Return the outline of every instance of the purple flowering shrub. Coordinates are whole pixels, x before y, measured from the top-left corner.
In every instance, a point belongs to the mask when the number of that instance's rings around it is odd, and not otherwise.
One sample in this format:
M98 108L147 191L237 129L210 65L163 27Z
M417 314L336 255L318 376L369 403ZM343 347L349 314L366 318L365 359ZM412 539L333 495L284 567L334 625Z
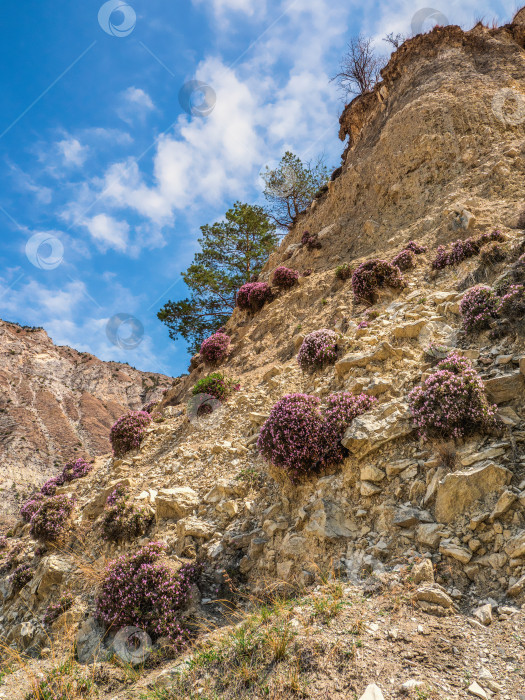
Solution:
M64 613L68 611L72 607L74 600L73 596L68 592L59 598L58 602L50 604L46 609L42 619L43 625L49 626Z
M416 257L414 252L410 250L406 249L395 256L392 260L392 264L399 268L401 271L405 271L414 268L416 264Z
M217 365L226 359L229 353L230 343L230 338L227 334L220 332L216 332L203 341L200 348L200 355L208 365Z
M62 486L65 481L63 475L61 473L45 482L41 489L41 494L48 496L55 496L57 486Z
M190 598L191 587L196 581L200 573L198 565L186 564L176 574L161 558L166 545L158 542L151 542L133 554L119 557L106 567L103 580L97 602L97 617L109 627L121 627L130 625L142 628L155 638L167 635L174 644L183 644L188 635L188 631L182 619L181 613L187 608Z
M82 458L76 458L78 459L68 461L65 465L61 473L45 482L40 491L44 496L54 496L56 493L56 488L74 480L87 476L93 468L91 463L88 462Z
M370 410L378 400L363 393L358 396L345 392L329 395L327 402L327 406L324 412L326 427L326 438L327 444L324 459L325 464L340 464L348 454L348 450L340 443L347 428L356 417Z
M427 250L425 246L421 245L416 242L411 240L405 247L405 250L408 250L412 252L416 255L424 254Z
M41 493L34 493L31 497L22 507L20 511L20 515L22 519L25 523L29 523L34 515L39 509L45 499L45 495Z
M489 429L497 427L496 406L490 405L487 399L483 382L469 361L456 353L451 353L448 357L438 363L436 368L423 384L414 388L409 395L409 405L420 436L425 439L431 436L446 438L459 438L480 429Z
M343 264L335 268L335 277L341 281L345 281L351 277L353 271L351 267L347 263L343 263Z
M110 435L110 439L115 457L121 457L130 450L138 448L143 437L144 431L151 421L151 415L143 411L131 411L118 419L111 428Z
M435 259L432 264L433 269L439 270L445 267L458 264L463 261L476 255L481 251L482 247L492 242L501 242L506 240L504 234L497 230L490 233L486 233L476 237L470 237L464 240L459 239L452 243L449 250L444 246L438 246Z
M297 357L298 364L304 372L311 373L335 362L337 358L337 333L328 329L320 329L309 334L304 338Z
M69 498L65 493L47 498L42 504L38 511L32 516L31 523L30 533L33 538L46 542L50 541L54 542L60 539L65 532L74 507L74 500Z
M236 305L243 310L248 310L254 313L262 308L266 302L272 301L272 294L270 286L264 282L254 282L245 284L237 291L236 300Z
M301 238L301 244L309 250L320 249L322 248L321 242L319 241L318 234L312 234L308 231L304 231Z
M375 302L378 289L386 286L394 288L402 288L406 285L404 279L398 267L385 260L379 259L373 259L363 263L353 272L352 279L352 287L356 301L366 301L371 303Z
M354 418L370 408L376 400L363 395L356 397L346 393L329 396L325 412L321 412L320 401L317 397L301 394L286 395L276 403L261 430L257 445L259 451L265 459L286 472L293 483L300 477L312 473L327 465L340 463L347 454L345 449L340 443L343 433Z
M274 270L272 278L273 284L282 289L288 289L292 287L296 284L299 277L299 271L288 268L284 266L279 266Z
M485 285L477 285L469 290L463 297L460 304L460 309L462 317L464 329L468 332L480 331L489 327L491 321L497 317L499 301L492 288Z
M154 518L144 505L140 507L129 503L129 494L123 486L120 485L115 488L106 501L106 505L102 520L102 527L103 537L107 540L116 542L125 541L130 541L144 534Z
M11 575L10 578L13 587L13 591L17 592L23 588L33 577L33 572L29 564L20 564L14 571Z
M500 315L511 321L519 321L523 322L525 315L525 285L511 285L506 291L506 292L501 298L499 308Z
M20 564L20 560L23 555L23 542L17 542L13 546L6 555L0 562L0 576L10 571L15 567Z

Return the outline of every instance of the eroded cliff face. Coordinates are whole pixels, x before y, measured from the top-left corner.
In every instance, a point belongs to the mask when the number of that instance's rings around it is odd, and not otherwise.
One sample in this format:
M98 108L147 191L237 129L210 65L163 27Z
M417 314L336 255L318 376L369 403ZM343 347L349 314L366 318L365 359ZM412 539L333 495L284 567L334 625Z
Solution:
M76 457L92 457L110 451L109 430L114 420L130 409L137 410L149 401L160 399L164 389L172 385L170 378L158 374L141 372L120 363L102 361L91 355L78 352L68 347L55 346L44 330L23 328L0 320L0 478L3 495L1 509L4 514L16 508L15 492L23 494L56 473L66 460Z

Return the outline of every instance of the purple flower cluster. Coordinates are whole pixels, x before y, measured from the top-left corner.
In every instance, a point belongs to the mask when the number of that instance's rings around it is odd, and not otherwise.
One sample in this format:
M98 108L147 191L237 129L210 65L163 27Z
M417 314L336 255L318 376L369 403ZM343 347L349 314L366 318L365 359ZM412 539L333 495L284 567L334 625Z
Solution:
M501 242L505 240L505 236L501 232L496 230L490 233L486 233L476 237L470 237L464 240L459 239L454 242L448 250L445 246L438 246L435 258L431 266L437 270L442 269L445 267L458 264L464 260L472 257L478 254L484 245L496 241Z
M324 416L320 409L320 401L317 397L301 394L291 394L285 396L276 403L261 430L257 445L259 451L265 459L286 472L293 483L297 481L299 477L314 472L324 466L341 462L346 453L340 441L344 432L355 416L370 408L374 400L364 396L354 397L349 394L338 394L329 396Z
M490 429L497 426L496 407L488 403L483 382L469 361L456 353L452 353L438 364L435 370L422 385L414 388L409 395L409 405L420 436L425 439L432 435L458 438L480 429Z
M17 592L23 588L33 577L33 572L29 564L20 564L14 571L11 575L10 578L13 587L13 591Z
M426 248L425 246L421 245L416 242L411 240L405 247L405 250L408 250L413 252L414 254L419 255L425 253L427 249Z
M272 294L270 286L264 282L254 282L245 284L237 291L236 300L236 305L241 309L255 312L261 309L265 303L272 300Z
M501 298L498 312L504 317L512 321L519 321L523 322L525 315L525 285L511 285L506 292Z
M464 296L460 304L460 309L462 317L464 329L468 332L479 331L489 327L491 321L497 317L498 304L498 300L492 288L485 285L479 285L470 289Z
M67 495L63 494L47 498L42 504L38 511L32 516L30 534L36 539L46 542L59 540L66 530L67 525L74 507L74 499L70 499Z
M311 373L335 362L337 358L337 335L334 331L327 329L320 329L309 334L305 337L301 345L297 358L298 364L304 372Z
M320 249L322 248L321 242L319 241L318 234L312 234L308 231L304 231L301 238L301 244L309 250Z
M366 301L374 304L377 294L377 290L382 287L387 286L394 288L403 288L406 284L402 275L398 267L385 260L379 259L373 259L361 264L354 272L352 276L352 287L356 301Z
M188 633L181 619L181 613L188 605L191 588L199 576L200 570L197 565L187 564L175 574L161 558L166 546L158 542L151 542L133 554L119 557L106 567L100 592L97 601L97 617L108 626L120 627L130 625L142 628L154 637L168 636L174 644L183 644Z
M39 509L45 499L45 495L41 493L34 493L31 497L22 507L20 511L20 515L22 519L25 523L29 523L34 515Z
M87 476L92 469L92 464L91 464L82 458L68 461L65 465L61 473L47 481L41 488L41 494L48 496L54 496L56 492L56 488L74 480Z
M356 417L370 410L378 400L365 394L356 396L347 392L330 395L327 400L327 406L324 412L326 427L326 437L327 445L324 458L325 464L338 464L344 460L348 453L347 449L340 443L347 428Z
M414 252L408 249L405 249L395 256L392 260L392 264L399 268L402 271L408 270L414 268L416 264L416 257Z
M104 538L111 541L118 542L126 540L129 541L144 534L151 523L153 518L145 507L139 507L128 503L129 495L127 491L123 486L119 485L113 491L107 499L105 511L102 520L102 530Z
M43 624L49 626L73 605L74 599L72 595L66 592L56 603L52 603L47 607L42 620Z
M119 418L112 427L110 433L110 439L115 457L120 457L130 450L138 448L143 437L144 431L151 421L151 417L149 413L142 411L132 411Z
M218 365L226 359L229 353L230 343L231 342L230 338L227 334L220 332L216 332L203 341L200 348L200 355L208 365Z
M274 285L282 289L288 289L292 287L296 284L299 277L299 271L288 268L284 266L279 266L274 270L272 280Z

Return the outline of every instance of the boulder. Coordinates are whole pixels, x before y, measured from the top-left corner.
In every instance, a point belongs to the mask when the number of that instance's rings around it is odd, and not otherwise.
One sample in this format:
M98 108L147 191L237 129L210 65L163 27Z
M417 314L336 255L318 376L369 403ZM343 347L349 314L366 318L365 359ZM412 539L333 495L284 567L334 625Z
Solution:
M384 700L384 696L381 690L375 683L369 685L366 689L364 693L359 700Z
M361 468L360 472L360 476L361 480L375 483L382 481L385 477L385 473L380 469L371 464L367 464Z
M37 567L36 571L30 584L30 591L31 595L35 595L39 600L45 599L54 588L61 584L64 578L71 570L71 564L66 560L56 555L52 555L43 558Z
M82 664L92 664L96 661L106 660L111 656L111 652L108 651L105 646L105 630L93 617L89 617L81 626L77 634L76 641L76 648L78 661Z
M388 442L401 437L405 437L412 433L414 429L407 404L397 401L393 401L376 407L372 410L354 419L345 433L341 443L353 454L361 458L372 452Z
M511 538L504 547L505 551L510 558L516 558L525 556L525 530L521 530L518 534Z
M438 524L422 524L417 528L416 535L417 541L421 544L430 548L434 549L438 547L441 539L443 537L442 530L442 526Z
M394 328L394 337L401 339L410 339L417 338L427 322L426 318L418 320L403 324Z
M459 561L464 564L468 564L472 557L472 552L469 550L458 545L454 544L450 542L442 541L439 548L440 553L446 556L448 556Z
M434 574L432 562L428 559L423 559L423 560L415 564L412 571L412 577L415 584L417 585L421 583L434 583Z
M374 362L383 361L392 358L401 359L403 355L402 349L397 348L393 348L388 342L384 341L377 345L373 351L368 353L352 353L345 356L335 364L336 373L340 376L344 376L349 370L355 367L364 367Z
M450 473L438 484L435 509L436 518L439 522L450 523L458 516L468 511L474 502L486 498L509 484L513 474L504 467L491 463L483 466L475 467L467 470Z
M485 387L489 400L497 404L499 404L517 399L523 397L524 387L524 378L520 371L518 370L511 373L489 379L485 381Z
M160 489L156 499L156 518L168 518L179 519L184 517L190 513L200 504L201 500L196 492L188 487L180 487L176 488L166 488Z
M343 537L350 537L356 534L358 530L357 527L347 514L352 512L351 507L343 508L343 504L339 504L326 499L318 499L312 506L312 510L308 522L304 528L303 533L313 535L319 538L336 539Z
M211 538L214 532L214 528L209 523L192 516L188 516L188 517L181 519L177 522L177 537L182 538L189 536L206 540Z
M502 493L495 506L491 514L490 519L493 520L499 517L508 511L511 506L518 498L516 494L511 491L507 490Z
M473 615L476 619L484 625L489 626L492 622L492 607L490 603L481 606L474 610Z
M218 503L222 500L237 496L242 496L246 490L246 486L237 480L219 479L209 492L204 497L204 502L214 504ZM250 414L250 416L259 415L262 417L260 422L264 422L268 416L268 414Z
M439 616L445 616L451 612L453 608L453 601L443 589L436 584L425 584L416 590L415 597L421 608L427 613Z

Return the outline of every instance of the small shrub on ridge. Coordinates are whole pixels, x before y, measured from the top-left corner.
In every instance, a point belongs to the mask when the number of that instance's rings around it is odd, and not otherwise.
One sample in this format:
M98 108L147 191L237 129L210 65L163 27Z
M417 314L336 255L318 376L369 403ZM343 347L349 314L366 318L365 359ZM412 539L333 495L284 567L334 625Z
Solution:
M205 394L213 397L222 402L226 401L229 396L233 391L237 390L239 385L234 383L234 380L225 378L221 372L214 372L205 377L198 380L192 389L192 395L196 396L200 394Z
M20 563L20 560L23 555L23 542L16 542L6 555L6 557L1 560L0 567L0 575L4 575L10 571Z
M494 265L505 260L506 256L505 252L500 244L496 242L494 242L482 248L480 255L480 261L484 266L489 267Z
M308 230L303 232L301 240L301 244L307 248L308 250L321 249L322 245L318 238L318 234L311 234Z
M496 407L488 403L483 382L468 360L455 353L451 353L447 358L439 362L434 372L419 386L414 388L409 395L409 405L420 436L424 439L433 436L445 438L449 437L460 438L479 429L490 429L497 426Z
M511 285L506 292L501 298L499 308L500 315L509 320L514 321L519 321L523 322L525 315L525 286L521 285Z
M236 300L236 305L241 309L255 312L261 309L265 303L272 300L272 294L270 286L264 282L254 282L245 284L237 291Z
M64 494L48 497L42 504L38 511L32 516L30 532L31 536L38 540L46 542L59 540L65 532L74 507L74 500L69 498Z
M155 639L162 636L168 636L173 644L183 644L189 633L181 619L181 614L188 605L191 588L199 574L198 566L186 564L176 574L161 558L166 545L158 542L151 542L133 554L119 557L106 567L103 580L97 602L97 617L109 627L136 626L146 630Z
M33 572L29 564L22 564L17 567L11 575L10 578L13 587L13 591L17 592L23 588L27 583L32 580L33 576Z
M460 309L462 317L464 329L468 332L480 331L490 327L490 322L497 317L497 313L499 302L497 297L491 287L484 285L478 285L469 290L463 297L460 304Z
M227 334L220 332L216 332L203 341L200 348L200 355L208 365L217 365L226 359L229 353L230 345L230 338Z
M313 372L322 368L335 362L337 358L337 333L328 329L320 329L309 334L305 337L301 345L297 358L298 364L304 372Z
M87 476L93 468L92 465L82 458L68 461L65 465L62 473L65 483Z
M416 264L416 260L415 253L410 250L406 249L395 256L392 260L392 264L399 268L402 271L408 270L414 268Z
M292 288L296 284L299 277L299 273L297 270L293 270L284 266L279 266L274 270L272 278L273 284L282 289L287 289Z
M22 520L26 523L30 522L34 514L38 511L42 504L45 499L45 495L41 493L34 493L31 497L22 507L20 511L20 515Z
M379 259L372 259L361 264L354 272L352 276L352 286L355 297L357 301L363 300L374 304L376 298L378 289L387 286L394 288L402 288L406 285L404 279L398 267L385 260Z
M64 613L68 611L72 607L74 600L73 595L66 593L55 603L51 603L46 609L42 621L44 625L49 626Z
M352 273L352 269L346 262L341 265L335 268L335 277L341 281L345 281L351 277Z
M412 251L415 255L419 255L425 253L427 249L426 248L425 246L421 245L416 242L411 240L405 247L405 251L406 250Z
M151 421L151 415L143 411L131 411L118 419L111 428L110 435L110 439L115 457L120 457L130 450L138 448L142 439L145 430Z
M102 531L105 539L116 542L125 541L130 541L144 534L151 523L153 518L150 512L143 506L137 506L128 502L129 496L125 488L119 485L113 491L107 499L106 506L102 520Z
M435 258L431 266L437 270L442 269L445 267L458 264L463 261L476 255L481 251L482 247L492 242L501 242L505 240L505 235L496 230L490 233L486 233L476 237L470 237L464 240L459 239L452 243L449 250L444 246L438 246Z

